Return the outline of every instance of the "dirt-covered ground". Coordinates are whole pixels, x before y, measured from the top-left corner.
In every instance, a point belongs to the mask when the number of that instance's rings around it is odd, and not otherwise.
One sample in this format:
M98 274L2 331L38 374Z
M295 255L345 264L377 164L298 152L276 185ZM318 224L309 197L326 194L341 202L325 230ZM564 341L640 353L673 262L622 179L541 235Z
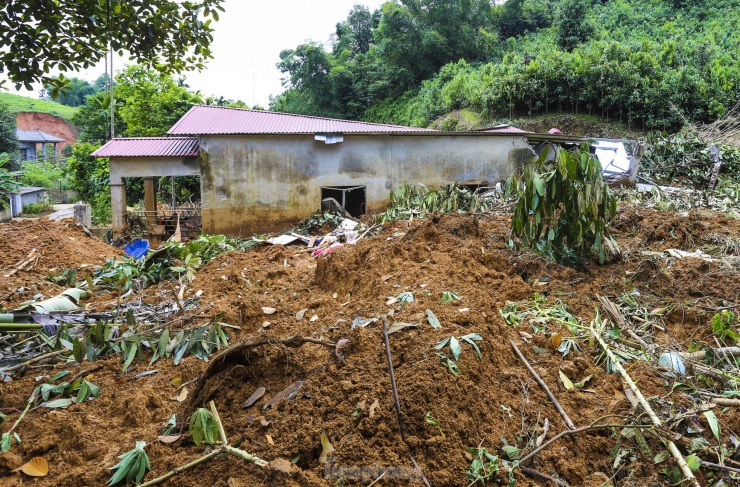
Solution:
M220 320L242 328L231 332L230 344L261 338L283 338L298 334L347 344L335 350L312 342L295 348L274 343L257 347L220 362L203 378L209 364L190 355L177 366L162 358L149 368L147 357L124 375L118 355L69 367L74 375L90 370L90 380L103 388L98 398L62 410L32 409L17 429L23 443L0 455L0 482L4 485L105 485L119 456L143 439L152 466L147 481L198 458L204 453L187 435L167 446L156 439L173 413L184 424L194 409L214 399L231 443L272 463L264 469L234 457L217 457L165 482L173 486L336 486L369 485L390 486L423 485L410 457L414 457L432 486L469 486L470 448L482 447L505 460L504 444L523 447L528 453L546 418L551 426L547 440L567 427L550 400L512 351L512 339L542 377L577 427L595 422L621 424L628 415L645 425L648 419L632 410L619 375L607 374L597 348L582 339L582 351L563 354L554 350L548 334L559 331L567 337L572 333L554 321L547 324L547 333L538 333L527 323L509 326L498 312L510 301L530 301L537 292L552 306L559 300L586 326L594 317L599 295L613 299L627 292L649 309L662 308L651 340L686 351L693 342L715 346L710 321L718 307L740 304L737 267L719 258L736 256L740 221L713 214L676 215L631 206L620 209L614 230L624 258L607 264L573 268L560 266L528 251L506 249L509 217L446 215L423 221L388 223L379 235L315 259L298 247L275 246L222 254L206 264L186 290L186 296L200 295L201 306L191 323L224 313ZM656 465L653 457L666 449L660 438L646 430L643 447L622 428L603 428L563 438L540 452L527 466L576 486L668 485L660 470L674 466L669 459ZM71 223L0 224L0 277L35 247L44 253L32 269L0 280L0 306L8 309L38 292L51 295L59 289L43 279L49 269L99 263L119 252L84 234ZM688 455L688 440L702 436L712 445L718 445L695 400L652 366L638 359L625 365L661 418L686 416L672 428L686 436L677 444ZM0 428L4 432L23 409L38 377L52 375L66 366L60 364L30 369L26 375L0 385L0 408L9 418ZM406 441L400 437L380 323L352 329L353 320L384 315L392 323L417 324L389 335ZM463 342L456 377L443 365L434 346L447 337L479 333L481 359ZM726 465L739 467L730 435L740 431L740 415L735 408L712 408L721 423ZM9 472L36 455L49 461L50 475L34 480ZM727 472L700 468L696 475L702 485L736 485ZM263 411L266 401L295 381L305 381L294 399ZM153 302L170 298L177 288L167 283L128 297ZM676 258L656 254L667 249L704 250L716 259ZM575 381L593 375L584 391L565 390L558 371ZM116 298L111 293L87 300L89 308L101 311ZM327 463L320 463L322 431L334 447ZM515 471L516 486L551 484ZM198 380L187 385L188 397L180 403L174 380ZM507 485L509 472L502 465L488 485ZM250 408L242 405L261 386L267 393ZM402 292L413 292L413 302L387 304ZM427 308L437 316L442 326L435 330L427 320ZM710 448L698 454L705 460L720 463ZM459 300L441 303L445 290L461 296ZM159 372L135 380L134 376L151 368ZM262 307L277 309L267 316Z

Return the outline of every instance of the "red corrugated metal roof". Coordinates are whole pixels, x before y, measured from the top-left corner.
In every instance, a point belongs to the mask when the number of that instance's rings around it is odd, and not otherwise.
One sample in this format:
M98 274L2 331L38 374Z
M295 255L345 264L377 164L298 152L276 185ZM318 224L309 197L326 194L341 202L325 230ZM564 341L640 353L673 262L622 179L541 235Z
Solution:
M395 132L435 132L429 129L316 117L265 111L212 106L193 106L168 132L169 134L190 135L223 134L304 134L327 133L372 133Z
M194 137L175 137L167 138L160 137L156 138L135 138L113 139L90 155L97 157L194 157L199 155L199 139Z

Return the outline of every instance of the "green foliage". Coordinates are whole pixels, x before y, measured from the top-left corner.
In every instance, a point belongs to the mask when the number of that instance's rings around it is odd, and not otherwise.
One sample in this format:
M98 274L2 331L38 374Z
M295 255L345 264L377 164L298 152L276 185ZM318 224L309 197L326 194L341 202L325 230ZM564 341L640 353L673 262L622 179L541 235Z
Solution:
M498 202L493 198L483 198L478 193L473 193L470 189L455 182L450 185L431 190L422 184L401 186L391 192L389 208L379 218L381 223L393 220L412 220L416 218L425 218L434 213L473 213L487 211Z
M585 263L594 252L602 264L608 256L619 253L618 245L609 232L608 223L616 214L617 201L604 181L599 161L590 153L588 144L583 144L578 150L570 151L558 146L552 159L548 161L549 147L525 166L521 179L513 175L507 182L507 190L517 195L519 199L513 215L511 227L512 235L526 245L564 264L572 265Z
M17 127L15 114L11 111L8 105L0 102L0 154L7 154L10 158L10 164L7 164L6 169L13 169L13 163L20 147L16 132Z
M643 129L676 130L684 121L671 107L671 103L691 122L708 122L720 117L740 100L740 58L734 55L740 48L740 34L726 26L740 23L740 12L735 1L703 2L677 7L666 1L628 0L617 2L574 0L509 0L498 6L475 1L455 2L413 1L387 2L379 13L369 17L377 24L366 50L353 45L355 33L340 22L334 51L330 52L315 44L315 64L287 63L281 66L292 79L285 93L272 100L272 109L302 113L423 126L454 110L470 110L489 120L562 112L598 116Z
M559 47L566 51L570 52L579 45L588 40L593 31L593 27L591 26L586 18L587 5L586 0L565 0L561 3L558 15L557 30L556 37Z
M151 465L145 450L146 442L142 441L137 441L134 449L127 452L120 456L121 461L110 469L116 471L106 485L113 486L122 483L128 484L133 483L140 484L147 471L151 470Z
M681 133L670 135L659 132L653 132L644 137L645 149L641 163L640 172L649 179L667 185L688 181L697 188L705 188L709 182L715 162L712 156L710 146L693 133ZM734 182L740 182L740 149L732 146L720 144L719 148L722 156L722 165L719 175Z
M6 153L0 153L0 209L2 209L9 205L9 201L7 199L7 194L15 191L18 187L18 183L14 177L9 173L5 167L11 158Z
M471 485L476 484L482 487L485 487L490 480L498 473L500 468L498 456L490 454L486 448L469 448L468 451L473 455L473 459L467 471L467 478L471 483Z
M24 206L22 212L25 215L36 215L50 208L50 207L47 203L39 202L34 203L29 203Z
M88 96L100 91L100 88L82 79L71 77L66 83L64 89L60 91L56 101L64 106L76 107L84 105ZM47 100L51 100L51 95L50 91L54 88L54 85L48 85L39 92L40 99ZM57 80L56 84L60 83Z
M56 185L58 188L58 183L64 179L64 172L60 165L50 160L45 160L29 161L31 160L22 162L22 169L23 174L20 179L20 183L27 186L42 187L49 189Z
M180 279L190 281L201 266L221 253L249 247L249 241L242 243L233 238L227 237L223 235L211 236L204 234L186 243L176 242L166 242L155 251L150 251L143 259L138 259L123 257L119 259L111 259L93 273L92 279L95 286L102 286L125 291L133 288L139 290L163 281Z
M102 224L109 222L111 217L110 202L109 173L109 160L105 158L94 158L89 155L101 146L87 142L80 142L73 146L72 155L68 158L65 170L71 187L76 193L80 199L91 204L92 217L95 223Z
M218 14L223 11L222 0L208 0L181 2L170 0L134 0L110 2L91 0L72 2L49 2L42 0L24 0L3 3L0 7L6 34L0 37L0 68L17 88L24 86L30 90L32 82L42 82L51 86L52 97L56 96L69 80L61 75L57 78L49 77L50 70L69 71L81 71L103 59L109 46L122 56L125 50L132 59L143 64L152 65L165 72L179 72L202 68L205 61L212 57L210 47L212 36L211 20L218 20Z
M116 103L116 111L120 112L121 119L125 125L125 131L117 129L116 136L124 135L130 137L147 137L164 136L168 131L193 105L202 103L202 98L199 94L189 92L183 81L177 82L169 75L135 65L127 67L124 71L118 73L115 79L114 95Z
M196 446L198 447L203 443L212 445L217 443L219 439L218 427L215 416L205 408L198 408L191 418L189 425L189 431Z
M86 102L80 107L76 114L72 117L72 121L81 131L79 139L80 142L104 142L110 139L110 95L103 92L99 92L86 98ZM117 131L125 133L127 127L121 118L120 113L114 111L115 126Z
M727 346L733 346L740 342L740 334L735 330L735 326L736 315L730 311L726 310L715 314L711 320L712 328L712 332L717 335L719 340Z

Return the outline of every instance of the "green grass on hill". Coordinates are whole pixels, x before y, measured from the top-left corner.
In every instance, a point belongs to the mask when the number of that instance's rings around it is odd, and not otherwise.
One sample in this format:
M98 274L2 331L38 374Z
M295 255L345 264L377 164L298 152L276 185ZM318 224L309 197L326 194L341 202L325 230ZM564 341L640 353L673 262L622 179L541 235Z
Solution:
M8 105L11 111L15 113L20 112L40 112L49 114L60 117L71 123L71 119L78 110L78 107L70 107L56 102L43 100L7 93L0 92L0 103L4 103Z

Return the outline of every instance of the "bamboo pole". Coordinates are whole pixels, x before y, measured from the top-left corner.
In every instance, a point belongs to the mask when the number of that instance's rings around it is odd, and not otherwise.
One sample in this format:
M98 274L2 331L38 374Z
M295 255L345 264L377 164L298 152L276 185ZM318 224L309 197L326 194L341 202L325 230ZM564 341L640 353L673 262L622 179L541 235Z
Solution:
M592 335L597 341L610 359L615 369L617 369L623 378L637 398L643 408L648 415L655 426L659 428L663 426L661 421L657 416L639 389L600 335L595 330L592 322L590 330ZM700 485L677 446L672 440L667 440L668 449L676 461L686 480L694 487L700 487Z

